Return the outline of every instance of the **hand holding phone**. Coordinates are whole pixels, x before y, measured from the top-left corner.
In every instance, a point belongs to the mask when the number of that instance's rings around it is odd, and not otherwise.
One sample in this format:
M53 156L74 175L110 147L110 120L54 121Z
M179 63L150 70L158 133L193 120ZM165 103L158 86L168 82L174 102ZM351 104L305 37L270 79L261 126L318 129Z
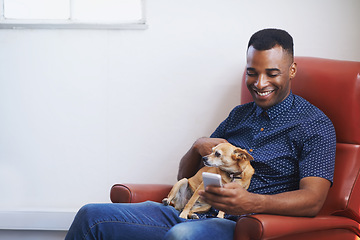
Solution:
M207 186L211 185L212 186L222 187L223 185L222 186L221 176L218 174L211 173L207 172L203 172L202 174L204 185L204 190Z

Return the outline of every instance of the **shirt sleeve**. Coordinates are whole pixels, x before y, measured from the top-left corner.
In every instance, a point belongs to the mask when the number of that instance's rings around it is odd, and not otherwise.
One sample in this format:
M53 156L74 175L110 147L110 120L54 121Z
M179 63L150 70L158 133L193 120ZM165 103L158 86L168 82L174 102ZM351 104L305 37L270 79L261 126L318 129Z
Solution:
M332 183L335 164L336 138L335 131L332 123L325 115L315 120L314 119L305 123L303 128L305 139L302 150L299 165L300 175L300 179L307 177L319 177L324 178L328 180Z

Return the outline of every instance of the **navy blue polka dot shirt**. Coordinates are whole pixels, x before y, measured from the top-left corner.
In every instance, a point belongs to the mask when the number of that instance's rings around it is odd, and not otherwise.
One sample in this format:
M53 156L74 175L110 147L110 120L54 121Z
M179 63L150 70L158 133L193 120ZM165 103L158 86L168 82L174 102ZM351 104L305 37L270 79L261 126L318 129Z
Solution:
M231 112L227 119L220 124L211 137L216 138L224 138L234 145L247 150L254 158L251 163L255 170L250 186L248 191L263 194L275 194L299 189L299 182L302 178L313 176L328 179L332 184L335 161L335 156L336 140L335 131L332 123L324 113L304 99L291 93L285 100L265 111L253 102L235 107Z

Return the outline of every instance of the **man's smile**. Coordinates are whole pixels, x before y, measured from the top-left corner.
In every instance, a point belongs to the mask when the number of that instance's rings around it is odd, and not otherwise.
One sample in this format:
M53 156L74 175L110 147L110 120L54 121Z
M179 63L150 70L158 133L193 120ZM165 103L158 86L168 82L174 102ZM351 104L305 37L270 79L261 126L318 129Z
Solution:
M274 92L274 90L271 90L262 92L255 90L254 91L255 93L260 96L263 97L267 96Z

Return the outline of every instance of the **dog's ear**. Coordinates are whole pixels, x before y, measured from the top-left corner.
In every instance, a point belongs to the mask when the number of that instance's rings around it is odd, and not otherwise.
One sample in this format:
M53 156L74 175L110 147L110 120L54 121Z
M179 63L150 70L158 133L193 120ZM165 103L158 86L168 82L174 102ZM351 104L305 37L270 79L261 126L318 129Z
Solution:
M238 160L239 159L240 159L244 157L244 155L246 159L250 161L254 159L253 158L247 151L247 150L239 148L237 148L234 150L234 154Z

